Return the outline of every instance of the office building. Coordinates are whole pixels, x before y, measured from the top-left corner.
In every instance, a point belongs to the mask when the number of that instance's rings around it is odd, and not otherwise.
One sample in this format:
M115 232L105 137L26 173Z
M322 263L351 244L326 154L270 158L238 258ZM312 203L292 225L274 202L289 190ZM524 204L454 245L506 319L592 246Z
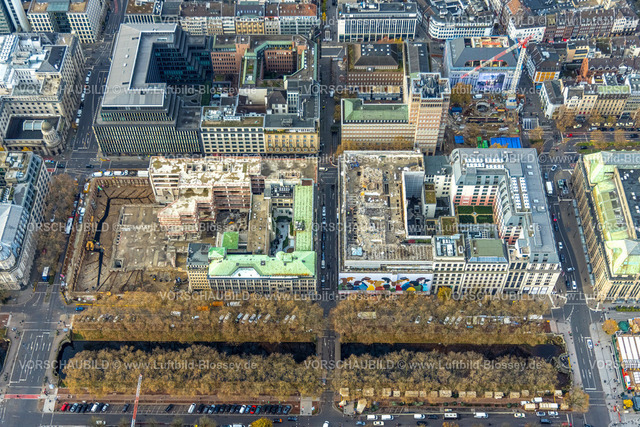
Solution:
M384 39L413 39L420 19L416 3L410 2L394 2L376 3L365 2L361 3L348 3L338 5L337 10L338 38L340 42L369 42Z
M418 153L404 152L345 152L339 167L341 183L340 214L345 227L340 233L339 251L341 259L339 282L339 291L413 291L435 293L444 286L457 294L550 294L560 274L560 267L545 199L535 199L535 194L543 194L543 184L534 149L458 149L448 158L441 156L424 157Z
M453 88L458 82L471 85L474 91L483 92L500 92L505 91L510 87L512 80L520 74L516 72L518 48L494 60L489 61L497 55L508 49L511 43L506 36L492 37L461 38L446 41L444 53L444 73ZM484 67L476 71L473 70L480 64L484 64Z
M637 301L640 297L640 259L639 242L637 234L640 229L640 211L637 200L640 195L638 160L638 154L634 152L608 152L604 151L583 156L578 160L572 178L572 182L585 240L589 275L594 288L594 296L598 301L620 303Z
M29 152L12 153L0 152L0 286L5 289L17 290L30 285L30 275L35 255L38 226L42 221L45 199L49 189L50 177L44 165L41 157Z
M94 131L102 153L108 155L119 153L125 155L168 153L201 153L202 149L199 135L200 95L196 89L191 96L187 90L179 92L171 89L174 85L199 84L205 80L205 76L210 75L209 42L205 37L191 36L174 24L122 24L116 39L112 63L106 85L106 91L98 111L94 125Z
M97 41L101 33L103 21L107 10L107 0L84 0L80 1L52 0L32 0L27 15L33 32L49 32L72 33L78 37L81 43L93 43Z
M11 24L11 31L20 32L28 32L31 30L29 21L25 9L21 0L3 0L3 10L5 10Z
M58 155L64 151L66 138L71 127L77 110L84 81L84 56L78 39L70 34L34 34L26 33L9 35L0 37L0 138L4 149L8 151L33 151L44 156Z
M409 80L409 85L402 102L390 103L381 103L367 102L358 98L343 98L341 111L342 143L349 148L369 150L418 149L432 155L440 145L444 137L445 120L450 100L450 88L448 80L442 78L436 73L419 73Z

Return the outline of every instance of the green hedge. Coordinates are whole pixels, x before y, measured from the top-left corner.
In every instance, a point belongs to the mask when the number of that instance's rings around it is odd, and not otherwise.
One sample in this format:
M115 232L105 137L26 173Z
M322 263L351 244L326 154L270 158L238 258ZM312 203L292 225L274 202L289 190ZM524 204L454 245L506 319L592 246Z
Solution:
M460 214L471 214L473 211L473 206L458 206L457 208L457 212Z

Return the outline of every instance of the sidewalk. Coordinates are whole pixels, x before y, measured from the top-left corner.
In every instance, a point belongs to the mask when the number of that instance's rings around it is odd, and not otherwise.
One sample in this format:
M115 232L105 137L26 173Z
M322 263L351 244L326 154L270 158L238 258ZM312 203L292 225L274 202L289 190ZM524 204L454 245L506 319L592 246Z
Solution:
M551 331L560 334L562 334L566 343L567 349L569 356L569 362L572 372L573 381L576 386L582 387L582 379L580 375L580 371L573 338L570 334L570 325L563 321L551 321Z

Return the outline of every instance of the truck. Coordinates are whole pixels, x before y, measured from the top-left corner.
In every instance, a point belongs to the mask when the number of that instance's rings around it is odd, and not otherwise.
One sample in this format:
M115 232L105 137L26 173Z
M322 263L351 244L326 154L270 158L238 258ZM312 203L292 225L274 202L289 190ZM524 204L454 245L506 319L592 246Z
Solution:
M547 195L550 196L554 195L553 194L553 184L549 181L547 181L546 184Z
M42 281L48 281L49 277L49 270L50 270L48 266L46 267L44 267L42 274Z
M72 230L73 220L75 218L71 217L69 217L67 222L65 230L65 234L69 236Z
M138 177L148 177L149 175L149 174L148 170L139 170L137 174Z

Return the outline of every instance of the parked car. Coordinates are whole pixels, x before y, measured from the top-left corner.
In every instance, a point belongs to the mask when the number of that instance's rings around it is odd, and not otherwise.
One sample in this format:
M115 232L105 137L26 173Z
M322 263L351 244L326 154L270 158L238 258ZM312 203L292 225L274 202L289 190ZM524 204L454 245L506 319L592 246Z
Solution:
M514 416L516 418L524 418L526 417L524 413L515 413Z
M69 403L65 402L60 408L61 413L62 412L67 411L67 410L69 407Z
M167 413L171 412L174 407L174 405L173 404L169 404L165 409L164 412Z
M129 402L128 404L127 402L123 407L122 412L125 413L127 412L130 406Z
M286 415L288 415L291 409L291 406L289 405L285 405L283 409L283 413Z
M558 166L557 165L553 165L551 168L551 170L552 172L556 170Z
M106 403L105 403L103 407L101 408L101 412L107 412L108 408L109 410L110 404Z
M591 339L587 339L587 346L590 348L588 349L593 349L593 341Z
M547 415L553 417L557 417L559 415L558 412L554 411L549 411L548 410Z
M536 411L536 416L541 417L547 416L546 415L546 413L542 411L538 411L537 413Z

